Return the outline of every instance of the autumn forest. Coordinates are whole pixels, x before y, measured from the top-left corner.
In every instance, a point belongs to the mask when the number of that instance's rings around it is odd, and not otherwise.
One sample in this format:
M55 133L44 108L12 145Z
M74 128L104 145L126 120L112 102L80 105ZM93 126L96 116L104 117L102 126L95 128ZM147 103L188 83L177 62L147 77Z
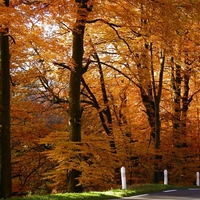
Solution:
M119 188L121 183L120 169L123 165L126 169L128 185L144 183L163 183L163 170L168 169L170 184L183 185L195 185L195 174L200 168L200 13L200 0L18 0L0 0L0 174L0 197L3 198L31 193L40 194L63 192L78 192L94 190L106 190L112 188Z

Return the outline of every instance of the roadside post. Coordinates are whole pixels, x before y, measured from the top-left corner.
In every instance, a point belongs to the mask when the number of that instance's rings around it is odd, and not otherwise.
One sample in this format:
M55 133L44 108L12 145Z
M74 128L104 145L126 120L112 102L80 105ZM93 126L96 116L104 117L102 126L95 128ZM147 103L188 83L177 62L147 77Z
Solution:
M164 185L168 185L168 172L165 168L164 173Z
M127 189L126 180L126 176L125 167L121 167L121 179L122 185L122 189L125 190Z
M199 186L200 186L200 176L198 171L196 174L197 181L196 179L196 185Z

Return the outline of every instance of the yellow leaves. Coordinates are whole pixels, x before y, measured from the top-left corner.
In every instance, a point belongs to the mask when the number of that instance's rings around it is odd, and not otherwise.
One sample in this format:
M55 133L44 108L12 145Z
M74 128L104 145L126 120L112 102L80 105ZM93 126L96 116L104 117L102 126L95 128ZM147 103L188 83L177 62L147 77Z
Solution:
M66 100L68 95L69 70L53 64L53 62L63 63L73 69L74 63L71 57L72 52L71 48L72 36L71 32L76 15L74 1L63 1L57 0L52 2L41 1L35 8L25 4L17 5L14 1L15 13L11 15L11 8L7 10L0 6L0 12L5 14L0 16L0 24L3 24L3 28L8 26L16 41L16 45L11 45L11 72L13 79L18 85L13 88L12 111L12 126L14 153L13 152L14 161L18 163L17 169L27 170L20 165L20 159L31 163L34 170L41 158L49 161L44 166L44 170L49 167L48 173L40 173L48 182L52 178L51 187L65 185L66 177L66 172L75 169L82 171L81 183L89 189L106 189L114 185L115 180L115 169L123 164L130 168L130 172L137 176L137 172L142 172L148 169L148 173L152 174L154 153L153 140L149 148L150 129L147 116L142 105L139 91L135 83L139 83L147 93L152 92L150 66L153 62L156 80L158 80L160 64L159 59L159 49L166 49L166 60L173 56L183 69L186 56L182 54L186 51L190 54L190 60L195 60L194 65L198 65L198 47L199 39L198 23L193 23L191 11L191 5L183 5L190 10L181 13L177 6L181 6L185 3L179 0L175 6L171 1L143 1L139 0L129 1L102 1L100 5L96 0L94 9L89 16L90 20L102 18L98 22L86 25L86 35L84 45L84 66L90 56L92 61L87 72L83 76L95 97L100 107L97 111L92 105L83 103L84 112L82 118L82 143L69 142L67 119L67 110L68 106L65 102L58 105L45 102L47 100L52 101L52 92ZM162 104L162 131L161 135L163 155L168 156L163 162L163 166L168 164L170 160L172 143L171 139L172 121L171 108L170 67L169 61L167 61L165 80L166 84ZM98 53L103 69L108 97L108 103L103 101L96 58L91 55ZM107 137L98 116L101 111L104 117L107 106L111 109L112 124L105 120L104 124L113 130L114 137ZM93 100L86 88L81 87L82 99ZM109 141L114 139L116 146L117 152L114 156L110 151ZM153 59L150 58L150 53L144 45L153 42ZM190 88L195 91L197 81L194 77ZM42 77L50 92L44 88L38 78ZM132 156L139 157L139 165L136 159L132 161ZM182 38L188 30L187 40ZM116 70L120 71L131 79L126 78ZM43 101L43 106L33 101ZM190 115L194 118L194 109ZM190 125L189 129L194 129L194 125ZM57 117L50 118L54 113ZM190 138L190 144L195 143ZM107 23L114 23L113 27ZM61 115L61 120L56 121ZM26 101L30 97L32 101ZM40 155L41 150L45 153ZM139 176L140 181L144 178ZM197 67L195 72L199 72ZM50 108L49 112L45 111Z
M82 142L69 142L67 138L68 138L68 132L53 132L46 137L47 138L42 138L40 141L41 144L52 144L52 149L47 152L48 157L53 161L57 161L58 165L54 172L52 172L52 178L55 182L58 176L61 177L59 181L63 182L66 176L59 176L62 174L73 169L82 171L82 175L79 179L82 184L89 189L94 184L96 188L99 184L99 189L104 189L109 186L113 185L113 181L114 165L116 168L116 164L113 156L110 152L109 145L106 138L102 138L102 136L91 136L93 135L88 136L84 135Z

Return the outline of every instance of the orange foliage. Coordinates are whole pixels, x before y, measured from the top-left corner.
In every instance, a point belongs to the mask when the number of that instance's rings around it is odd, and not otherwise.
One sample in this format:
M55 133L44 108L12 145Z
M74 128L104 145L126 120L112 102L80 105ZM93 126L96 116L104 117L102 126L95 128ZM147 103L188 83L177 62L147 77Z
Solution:
M159 154L163 158L157 162L160 170L169 169L171 184L192 184L194 180L193 176L199 169L199 107L198 94L200 85L199 72L199 10L198 1L191 3L191 1L156 1L138 0L116 1L108 0L104 1L90 0L94 7L87 20L85 33L83 67L89 65L83 77L86 84L81 84L81 104L83 111L81 124L82 128L82 141L77 143L69 142L68 107L69 74L74 65L71 55L72 30L76 15L74 1L70 0L58 1L41 1L37 4L29 2L12 1L10 9L0 6L0 12L7 11L8 15L0 16L1 24L9 26L10 33L16 44L11 40L10 50L11 56L12 107L11 112L12 147L13 179L13 194L23 194L29 191L38 192L67 191L67 172L74 168L83 172L79 180L86 190L105 190L111 188L119 187L120 181L119 169L122 165L126 167L128 184L153 182L154 156ZM187 113L185 130L186 136L180 139L186 141L187 146L183 148L175 148L173 135L174 99L171 80L171 58L181 66L181 79L190 68L189 97L191 99ZM161 133L160 138L161 146L157 153L154 148L153 142L150 138L151 128L148 123L148 117L142 101L139 87L144 87L145 91L151 92L148 86L152 84L150 66L153 62L155 83L157 88L160 65L160 51L165 52L166 57L164 70L163 89L160 105ZM107 103L102 92L102 80L99 71L99 64L101 64L106 92L108 99ZM153 56L152 59L145 45L153 43ZM117 152L112 153L109 142L114 140ZM140 71L137 67L138 62L148 66ZM105 132L105 125L113 134L112 138ZM111 113L111 119L109 122L106 113L108 107ZM184 85L181 81L181 97L183 97ZM101 113L104 118L104 123L100 117Z

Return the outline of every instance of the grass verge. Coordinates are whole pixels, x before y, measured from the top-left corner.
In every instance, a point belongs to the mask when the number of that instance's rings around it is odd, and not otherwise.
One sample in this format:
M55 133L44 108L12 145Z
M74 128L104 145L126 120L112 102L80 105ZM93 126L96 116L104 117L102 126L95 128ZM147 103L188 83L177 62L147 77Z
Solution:
M97 200L114 199L142 194L146 193L150 193L165 190L169 189L173 189L184 188L180 186L175 186L155 184L147 184L143 185L135 185L131 188L127 190L123 190L119 189L112 190L101 192L94 192L74 193L69 193L46 195L43 196L29 195L25 197L18 198L18 197L13 199L18 200L76 200Z

